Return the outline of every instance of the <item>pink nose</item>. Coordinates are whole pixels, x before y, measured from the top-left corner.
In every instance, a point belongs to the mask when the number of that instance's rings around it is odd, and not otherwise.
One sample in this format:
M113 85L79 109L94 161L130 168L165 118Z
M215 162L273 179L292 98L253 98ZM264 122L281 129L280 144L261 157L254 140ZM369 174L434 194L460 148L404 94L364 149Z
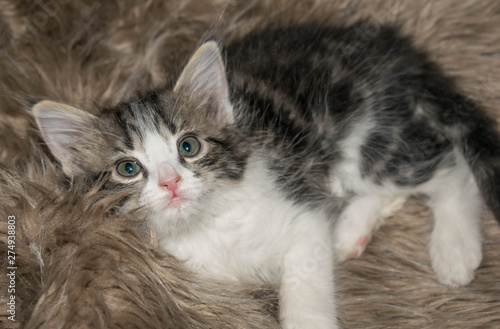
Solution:
M161 181L161 186L163 186L167 188L167 190L174 192L178 187L178 184L181 179L179 176L175 176L162 182Z

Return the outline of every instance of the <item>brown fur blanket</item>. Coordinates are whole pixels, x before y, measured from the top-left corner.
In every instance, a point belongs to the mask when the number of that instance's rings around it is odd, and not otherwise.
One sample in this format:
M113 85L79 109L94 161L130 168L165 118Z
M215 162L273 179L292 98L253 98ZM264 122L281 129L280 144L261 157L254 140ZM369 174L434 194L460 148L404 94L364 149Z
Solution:
M264 288L231 286L209 282L184 269L179 262L155 248L154 235L132 214L127 217L105 214L111 212L120 196L83 190L76 184L68 191L59 184L51 160L40 154L23 108L25 98L47 98L68 102L92 111L115 104L151 87L171 82L198 41L208 31L215 31L225 38L237 38L251 30L300 22L315 22L319 24L346 24L366 18L365 28L359 31L360 42L378 32L381 24L396 24L452 76L464 92L478 100L493 117L500 119L500 3L495 0L458 1L450 0L393 1L371 0L277 0L230 1L160 0L136 1L0 0L0 162L4 164L0 178L0 328L272 328L275 302L271 291ZM338 265L336 278L340 320L344 328L500 328L500 227L485 211L484 230L485 234L484 259L473 282L466 287L450 288L439 285L431 269L426 247L433 216L418 199L410 199L404 208L381 228L361 257ZM7 256L8 216L16 216L16 323L7 319L9 307Z

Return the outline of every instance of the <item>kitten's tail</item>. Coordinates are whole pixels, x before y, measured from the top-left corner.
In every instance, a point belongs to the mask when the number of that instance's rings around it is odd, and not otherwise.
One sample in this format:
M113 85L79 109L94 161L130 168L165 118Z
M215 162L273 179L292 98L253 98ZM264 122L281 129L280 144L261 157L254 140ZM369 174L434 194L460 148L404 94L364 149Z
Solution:
M471 169L479 188L486 203L495 215L496 219L500 222L500 134L497 130L495 120L487 116L476 102L448 89L449 81L438 81L441 79L433 79L432 85L426 91L431 93L427 101L431 106L427 107L428 113L433 119L434 123L441 128L447 138L457 147L461 150Z

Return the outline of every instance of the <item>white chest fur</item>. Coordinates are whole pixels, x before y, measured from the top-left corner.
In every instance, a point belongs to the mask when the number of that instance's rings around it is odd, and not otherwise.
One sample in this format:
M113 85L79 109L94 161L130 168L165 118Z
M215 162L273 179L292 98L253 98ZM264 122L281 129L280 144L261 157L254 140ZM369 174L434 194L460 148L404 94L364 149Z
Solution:
M243 282L256 281L271 283L276 283L279 276L279 260L294 237L293 226L294 218L306 211L305 207L293 205L281 192L274 188L274 182L261 161L252 161L242 182L224 191L217 196L215 202L207 209L203 219L198 227L184 235L175 239L167 238L160 240L160 246L183 260L196 269L226 279L236 279Z
M333 279L333 260L330 223L322 212L314 211L303 205L296 205L275 188L274 180L267 170L263 161L255 158L249 161L244 180L220 193L214 202L206 210L204 217L199 226L181 236L160 238L160 246L177 257L186 261L188 265L206 275L212 276L220 280L232 280L247 283L267 283L276 284L280 289L280 317L284 328L336 328Z

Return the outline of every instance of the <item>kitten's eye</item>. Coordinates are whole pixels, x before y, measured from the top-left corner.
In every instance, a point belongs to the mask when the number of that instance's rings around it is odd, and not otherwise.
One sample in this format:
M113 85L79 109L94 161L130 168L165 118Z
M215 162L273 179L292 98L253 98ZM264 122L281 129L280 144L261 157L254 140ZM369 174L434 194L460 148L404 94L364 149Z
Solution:
M199 152L201 148L201 144L199 140L195 137L192 136L188 136L181 140L179 144L178 151L179 149L179 154L184 157L192 157L196 156Z
M116 168L117 173L125 177L133 177L135 176L142 171L142 167L135 161L131 160L126 160L119 163Z

